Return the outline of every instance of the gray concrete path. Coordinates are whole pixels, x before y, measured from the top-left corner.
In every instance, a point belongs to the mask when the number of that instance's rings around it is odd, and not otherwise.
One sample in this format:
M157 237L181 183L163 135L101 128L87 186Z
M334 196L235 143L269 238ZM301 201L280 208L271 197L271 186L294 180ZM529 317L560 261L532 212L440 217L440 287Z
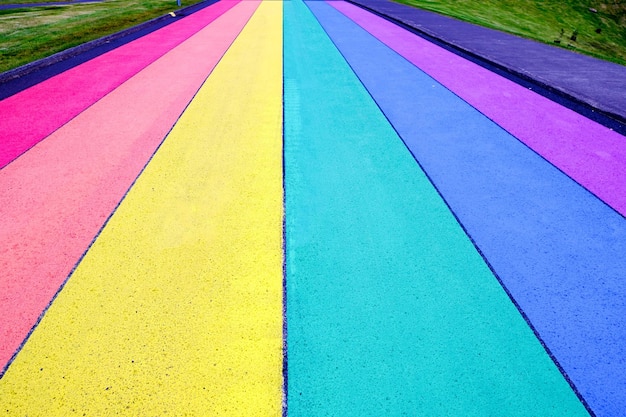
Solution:
M348 0L353 3L371 10L390 19L408 26L441 42L524 79L529 80L545 88L603 113L612 118L626 123L626 66L594 58L561 48L522 38L495 30L468 23L427 11L396 3L390 0Z

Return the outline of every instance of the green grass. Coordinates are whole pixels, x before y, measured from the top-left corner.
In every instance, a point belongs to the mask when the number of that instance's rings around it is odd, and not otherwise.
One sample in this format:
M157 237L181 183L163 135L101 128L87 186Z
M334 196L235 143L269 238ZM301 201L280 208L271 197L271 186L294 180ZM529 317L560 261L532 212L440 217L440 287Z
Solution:
M584 0L395 0L401 3L451 16L463 20L551 44L571 49L590 55L622 64L626 64L626 0L606 0L602 1ZM576 31L576 40L570 39ZM598 11L593 13L590 8Z
M176 0L107 0L99 3L77 4L66 6L53 6L0 10L0 72L6 71L89 41L114 33L178 9ZM188 6L201 0L184 0L181 5ZM14 1L3 0L2 3L14 3Z
M0 5L7 4L23 4L42 3L49 3L65 1L72 1L70 0L0 0Z

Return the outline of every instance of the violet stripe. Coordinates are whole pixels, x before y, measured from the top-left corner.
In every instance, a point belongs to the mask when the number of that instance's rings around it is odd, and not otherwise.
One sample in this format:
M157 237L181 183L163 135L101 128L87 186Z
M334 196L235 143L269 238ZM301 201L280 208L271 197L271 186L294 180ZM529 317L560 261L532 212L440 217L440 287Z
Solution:
M342 1L334 1L329 4L354 21L374 36L481 112L605 202L626 217L626 138L619 134L509 80L458 56L358 7Z

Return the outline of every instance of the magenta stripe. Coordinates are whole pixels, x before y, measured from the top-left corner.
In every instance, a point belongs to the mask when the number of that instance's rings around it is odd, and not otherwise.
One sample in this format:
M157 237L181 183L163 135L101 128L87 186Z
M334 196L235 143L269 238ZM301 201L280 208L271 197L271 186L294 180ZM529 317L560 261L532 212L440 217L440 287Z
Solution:
M234 6L239 0L218 2L179 21L82 64L19 93L0 102L0 118L2 122L0 133L0 169L8 164L111 91L176 46L180 44Z
M499 75L477 65L425 40L420 37L358 7L342 1L331 1L330 4L381 41L470 104L593 193L621 214L626 216L626 140L623 136Z

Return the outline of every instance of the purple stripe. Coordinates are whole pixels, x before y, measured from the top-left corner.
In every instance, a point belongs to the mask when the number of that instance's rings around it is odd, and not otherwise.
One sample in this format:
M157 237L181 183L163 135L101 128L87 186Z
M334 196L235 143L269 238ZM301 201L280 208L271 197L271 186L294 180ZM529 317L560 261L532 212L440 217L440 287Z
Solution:
M612 207L626 217L626 138L619 134L515 83L437 46L393 24L358 7L342 1L334 1L328 3L481 112Z

